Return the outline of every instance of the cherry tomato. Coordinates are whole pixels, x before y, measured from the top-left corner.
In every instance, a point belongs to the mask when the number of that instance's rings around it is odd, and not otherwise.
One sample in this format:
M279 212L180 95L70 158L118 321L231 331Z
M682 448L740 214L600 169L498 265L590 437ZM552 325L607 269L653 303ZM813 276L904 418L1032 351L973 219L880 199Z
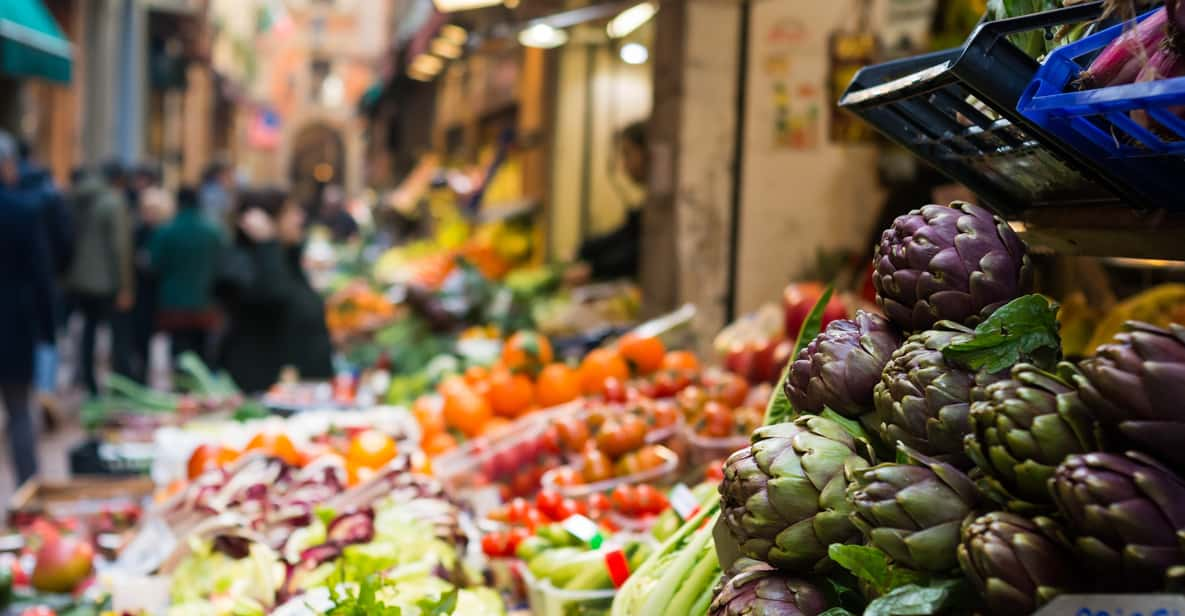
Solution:
M637 496L633 487L625 484L616 486L611 494L610 498L614 509L624 514L634 514L637 510Z
M665 428L674 425L678 419L678 411L673 403L666 400L654 401L646 407L649 411L651 425L656 428Z
M644 445L647 428L646 423L633 414L628 414L618 420L611 420L606 422L597 436L596 440L598 448L610 458L617 458Z
M719 402L711 401L705 404L702 418L703 426L699 433L711 437L725 437L733 435L734 423L731 409Z
M583 450L585 445L589 439L589 425L584 421L579 418L569 417L555 421L555 427L560 444L567 450L573 452L578 452Z
M512 524L521 524L526 521L528 512L533 509L528 502L522 498L515 498L507 505L507 521Z
M559 518L556 512L558 508L562 503L564 499L559 493L549 490L542 490L537 495L535 501L536 507L543 513L551 517Z
M576 514L588 517L594 514L588 500L573 500L574 508L573 513Z
M539 527L552 523L554 520L542 512L537 509L532 508L527 513L524 523L525 527L532 533Z
M724 479L723 466L723 460L718 459L711 462L707 465L705 472L705 480L712 482L720 482Z
M563 521L577 512L578 507L576 502L571 499L563 499L557 506L554 514L552 518L557 521Z
M586 451L582 456L582 463L581 473L583 480L587 483L594 483L606 480L612 477L612 473L611 462L605 454L596 449L591 449Z
M627 397L624 383L619 379L615 377L610 377L605 379L602 389L605 401L613 403L621 403L625 402Z
M552 474L552 479L556 486L572 486L579 485L583 482L581 473L570 467L565 466L558 469Z
M744 378L734 374L725 373L716 384L709 388L708 394L710 398L731 408L735 408L744 404L749 394L749 384Z
M507 544L507 551L506 556L514 556L517 551L519 545L522 541L531 536L531 532L524 528L515 528L508 531Z
M687 387L691 385L691 373L682 370L672 369L667 369L657 374L654 381L656 397L662 398L674 396Z
M638 472L645 471L659 467L666 463L666 460L660 452L660 447L655 445L647 445L636 452Z
M491 557L499 557L507 555L510 550L510 537L508 533L498 531L486 534L482 537L481 544L483 553Z
M598 492L589 496L587 500L587 504L590 511L605 511L611 508L611 501L605 494Z
M654 514L661 513L668 505L665 495L649 484L642 484L635 487L634 491L635 505L639 513L646 514Z

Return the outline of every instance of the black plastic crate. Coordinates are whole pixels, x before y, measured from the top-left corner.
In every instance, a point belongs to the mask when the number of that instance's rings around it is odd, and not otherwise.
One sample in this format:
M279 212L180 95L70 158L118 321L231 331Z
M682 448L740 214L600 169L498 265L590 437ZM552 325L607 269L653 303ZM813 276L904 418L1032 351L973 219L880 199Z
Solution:
M1147 205L1117 178L1020 115L1016 105L1040 65L1007 40L1007 35L1090 21L1102 15L1102 2L1091 3L980 25L962 47L867 67L859 72L839 102L893 140L983 198L986 204L1006 216L1015 216L1028 209L1048 206Z

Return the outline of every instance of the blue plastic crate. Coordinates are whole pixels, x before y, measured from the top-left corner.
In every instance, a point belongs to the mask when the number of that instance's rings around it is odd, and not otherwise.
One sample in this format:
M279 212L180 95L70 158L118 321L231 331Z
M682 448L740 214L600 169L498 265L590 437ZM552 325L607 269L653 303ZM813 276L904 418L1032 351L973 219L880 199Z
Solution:
M1185 176L1185 122L1171 111L1171 107L1185 105L1185 77L1158 81L1078 91L1074 89L1074 81L1101 49L1122 34L1129 23L1112 27L1052 52L1019 100L1017 109L1020 113L1071 148L1103 165L1149 205L1178 210L1185 209L1185 202L1180 193L1180 178ZM1160 126L1156 130L1149 130L1132 119L1132 111L1143 111ZM1150 12L1137 18L1142 20L1151 16Z

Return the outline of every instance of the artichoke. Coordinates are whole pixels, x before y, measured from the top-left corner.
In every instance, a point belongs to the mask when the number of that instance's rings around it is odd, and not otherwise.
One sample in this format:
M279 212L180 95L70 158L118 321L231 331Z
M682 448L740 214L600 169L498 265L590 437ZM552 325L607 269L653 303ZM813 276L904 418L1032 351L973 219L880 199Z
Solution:
M987 491L1011 509L1021 511L1042 509L1053 506L1047 483L1066 456L1095 450L1094 424L1078 398L1076 391L1061 377L1041 370L1030 364L1019 364L1012 369L1011 378L974 390L970 414L973 432L965 438L966 452L986 476L983 482Z
M962 541L958 548L958 559L961 569L983 597L992 613L1003 616L1033 613L1040 606L1059 594L1077 587L1073 556L1037 523L1016 514L998 511L988 513L969 522L962 530Z
M903 448L917 465L897 464L884 464L856 471L848 488L848 498L853 508L851 519L871 544L886 553L896 562L911 569L940 573L955 568L960 526L973 509L979 498L975 485L964 473L949 465Z
M1076 378L1080 398L1087 408L1110 434L1116 434L1132 448L1147 453L1180 472L1185 472L1185 400L1185 327L1173 323L1168 330L1143 323L1128 322L1128 331L1118 334L1112 343L1100 346L1094 356L1079 363L1080 374Z
M732 454L725 462L723 480L720 486L722 518L737 542L743 555L763 561L790 572L808 572L825 568L828 563L828 545L859 540L860 533L848 518L850 507L845 497L846 479L852 471L869 465L863 446L836 422L819 416L803 416L791 422L762 427L752 434L752 445Z
M978 384L983 385L999 378L988 375L977 376L972 372L948 363L941 352L954 338L972 331L956 324L944 322L929 330L913 335L891 356L874 391L878 430L888 443L900 442L926 455L934 456L965 470L972 465L963 450L963 438L970 430L969 410L971 389Z
M708 612L709 616L813 616L827 610L827 602L823 591L807 581L787 576L765 563L741 557L733 566L716 591Z
M820 412L826 407L848 417L855 418L873 411L873 390L885 365L894 351L901 345L901 337L890 322L879 315L858 311L854 319L833 321L803 349L791 365L789 375L785 382L785 392L797 411Z
M1032 269L1024 244L1005 222L984 209L967 203L956 202L948 206L928 205L897 218L883 234L875 252L873 281L879 305L890 320L909 332L926 330L939 321L950 320L972 327L1000 306L1025 293L1031 285Z
M1057 469L1050 484L1055 503L1076 538L1075 545L1086 563L1098 575L1096 582L1102 590L1150 591L1162 588L1166 582L1166 572L1173 567L1185 564L1179 533L1185 529L1185 480L1146 456L1132 451L1124 455L1098 452L1068 457Z

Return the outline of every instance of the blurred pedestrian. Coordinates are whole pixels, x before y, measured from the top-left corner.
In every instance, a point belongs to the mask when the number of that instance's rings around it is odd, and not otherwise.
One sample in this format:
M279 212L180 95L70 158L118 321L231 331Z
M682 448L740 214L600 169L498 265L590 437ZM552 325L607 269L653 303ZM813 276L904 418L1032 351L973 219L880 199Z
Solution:
M229 231L230 225L231 208L234 198L235 181L232 168L224 162L216 161L208 165L203 175L203 179L199 194L200 207L206 218L225 231Z
M317 221L328 229L335 242L343 243L358 234L358 223L346 208L345 192L340 185L328 185L322 193L320 206L317 213Z
M304 238L304 211L280 189L247 190L240 196L234 244L221 268L219 285L229 321L219 354L222 366L246 392L263 392L277 381L284 366L293 366L303 379L327 379L333 376L331 360L332 351L322 299L311 287L301 262Z
M70 196L70 210L75 223L76 237L74 257L65 279L66 288L76 309L82 313L84 325L80 351L80 376L83 384L91 395L97 394L95 367L95 345L97 329L101 323L111 324L116 310L125 312L133 308L135 295L132 241L132 225L119 178L121 171L109 163L102 174L86 173L79 179ZM117 371L126 370L126 333L112 327L112 367Z
M0 393L7 415L8 450L15 468L17 481L23 483L36 474L38 466L37 453L38 431L30 400L34 379L36 345L53 336L51 286L52 282L51 257L43 221L44 178L35 176L21 177L16 143L8 134L0 132L0 299L0 349Z
M154 165L142 164L129 174L128 184L129 206L133 220L132 240L133 244L136 296L132 310L116 315L117 329L128 339L127 376L145 383L149 383L150 347L155 328L157 301L157 282L151 266L150 241L156 230L171 219L175 212L175 206L172 194L160 187L160 173Z
M218 322L213 295L215 279L223 250L224 240L220 229L204 217L200 209L196 191L189 187L180 189L178 196L179 209L175 217L156 231L150 242L151 264L158 280L157 322L159 329L170 336L172 353L174 357L191 350L207 361L208 338Z

